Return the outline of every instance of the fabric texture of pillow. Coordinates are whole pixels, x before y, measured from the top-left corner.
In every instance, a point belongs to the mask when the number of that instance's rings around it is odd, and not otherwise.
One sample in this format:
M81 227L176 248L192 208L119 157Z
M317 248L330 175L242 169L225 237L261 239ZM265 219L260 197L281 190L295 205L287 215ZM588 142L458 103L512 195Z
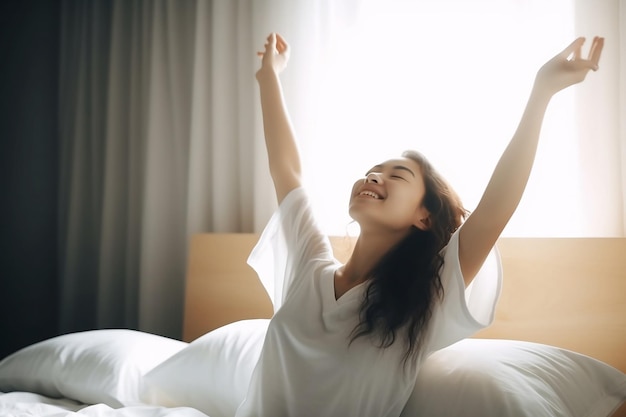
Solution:
M105 329L66 334L28 346L3 359L0 363L0 392L26 391L56 398L67 398L87 404L96 404L103 403L114 408L140 403L139 395L141 391L143 375L150 370L187 346L187 343L148 333L124 329Z
M508 340L466 339L434 353L426 360L419 374L414 391L403 412L401 417L447 417L452 416L475 417L545 417L564 416L571 417L610 416L626 399L626 374L596 359L570 351L551 346L536 343Z
M145 386L142 398L145 403L169 407L186 406L194 407L212 417L233 417L240 403L244 400L253 371L259 358L269 321L268 319L252 319L234 322L214 330L191 342L187 347L156 367L145 376Z
M418 376L415 389L403 412L401 417L547 417L564 416L571 417L610 416L626 398L626 374L600 361L584 355L552 346L522 341L485 339L465 339L435 353L426 360ZM257 319L231 323L204 335L146 374L142 400L147 403L169 407L191 406L213 417L231 417L245 397L252 373L260 355L269 320Z

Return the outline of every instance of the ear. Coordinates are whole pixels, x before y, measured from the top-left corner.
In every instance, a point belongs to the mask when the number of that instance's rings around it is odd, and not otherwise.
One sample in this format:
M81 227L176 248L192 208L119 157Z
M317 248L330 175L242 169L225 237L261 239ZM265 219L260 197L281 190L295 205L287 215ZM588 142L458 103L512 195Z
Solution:
M431 226L431 222L430 215L429 211L424 207L420 207L416 212L416 216L414 222L414 226L423 231L430 230Z

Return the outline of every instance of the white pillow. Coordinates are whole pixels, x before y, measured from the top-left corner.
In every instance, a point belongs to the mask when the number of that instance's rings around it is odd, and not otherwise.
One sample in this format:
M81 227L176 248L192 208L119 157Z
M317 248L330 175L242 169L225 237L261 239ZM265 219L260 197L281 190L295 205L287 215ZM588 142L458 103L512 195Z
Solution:
M103 403L115 408L140 403L139 397L143 375L157 365L187 346L187 343L148 333L124 329L105 329L66 334L28 346L3 359L0 363L0 391L26 391L57 398L68 398L87 404Z
M269 321L268 319L253 319L234 322L214 330L193 341L189 346L152 370L145 377L145 390L141 398L147 403L169 407L186 406L194 407L212 417L232 417L245 397L253 370L259 358Z
M626 398L626 375L607 364L584 355L547 345L512 340L466 339L433 354L424 363L417 380L415 389L403 412L401 417L500 417L609 416ZM145 375L145 390L142 397L145 402L169 407L191 406L213 417L232 416L245 397L253 370L258 360L269 321L265 319L239 321L222 327L204 335Z
M401 417L448 417L452 416L475 417L541 417L566 416L570 417L609 416L626 398L626 374L602 362L581 354L542 344L509 340L466 339L434 353L426 360L418 376L415 389L403 412Z

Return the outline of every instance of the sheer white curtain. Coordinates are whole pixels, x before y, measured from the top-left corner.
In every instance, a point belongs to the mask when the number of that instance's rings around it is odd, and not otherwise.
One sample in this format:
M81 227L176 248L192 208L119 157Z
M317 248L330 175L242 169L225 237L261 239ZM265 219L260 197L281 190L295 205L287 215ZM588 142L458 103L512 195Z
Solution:
M307 183L329 233L344 234L349 223L346 211L349 186L370 166L409 147L423 151L453 183L470 209L475 205L497 159L515 128L537 67L577 35L607 37L601 70L583 85L561 95L550 105L533 179L508 232L512 235L591 235L616 236L624 234L624 47L624 3L619 1L559 0L548 2L524 0L441 1L355 0L76 1L63 1L60 123L61 129L60 263L61 267L61 331L103 327L130 327L176 337L181 333L187 243L191 233L261 231L276 205L266 163L257 87L253 76L259 64L256 54L270 30L283 33L292 46L291 62L282 79L303 155Z
M624 236L625 183L623 179L624 132L619 129L626 112L619 96L625 51L619 21L626 3L613 0L598 3L590 0L556 0L548 2L527 0L438 1L362 0L346 13L345 3L335 2L331 5L332 41L321 46L323 52L314 56L294 35L285 34L294 47L293 55L315 67L315 78L308 79L295 68L287 68L288 75L302 79L298 86L309 83L310 95L298 90L289 102L293 113L306 119L297 126L303 145L309 184L330 233L344 233L350 221L345 212L349 187L370 165L410 147L424 152L453 184L470 210L474 208L500 155L515 129L538 67L581 34L590 40L596 34L607 37L600 73L591 73L585 83L558 94L549 108L533 173L520 207L504 233L508 236ZM306 116L300 116L302 102L306 103Z
M580 178L579 186L583 196L582 208L583 224L582 234L594 236L626 236L626 0L611 0L600 2L585 0L575 0L575 27L577 32L588 34L593 33L603 33L607 38L606 52L602 58L602 72L591 76L597 77L591 87L577 90L575 112L577 135L581 149L579 162Z

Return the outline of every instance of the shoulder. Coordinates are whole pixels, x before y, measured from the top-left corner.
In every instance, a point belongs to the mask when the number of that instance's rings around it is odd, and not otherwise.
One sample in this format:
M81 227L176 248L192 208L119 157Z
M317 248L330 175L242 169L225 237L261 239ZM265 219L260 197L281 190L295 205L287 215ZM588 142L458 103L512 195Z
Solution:
M291 190L281 201L278 207L278 212L281 213L287 212L292 209L297 207L309 205L310 203L310 199L306 189L302 187L298 187Z

